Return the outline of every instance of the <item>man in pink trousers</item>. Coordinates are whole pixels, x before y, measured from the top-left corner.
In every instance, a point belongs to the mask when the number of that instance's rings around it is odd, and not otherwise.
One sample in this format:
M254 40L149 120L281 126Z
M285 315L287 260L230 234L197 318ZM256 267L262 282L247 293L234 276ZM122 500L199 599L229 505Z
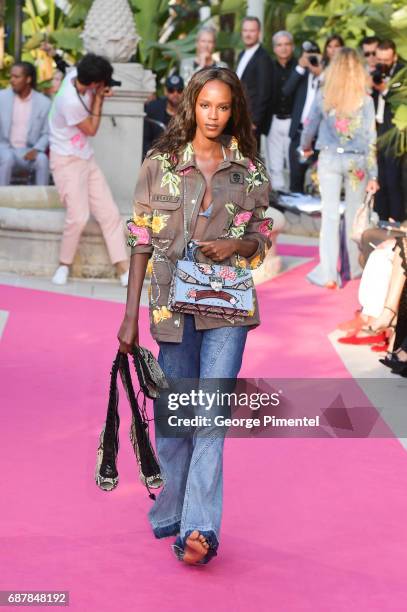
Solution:
M51 108L49 119L50 133L50 164L55 184L61 199L66 207L66 217L60 253L60 264L52 279L55 284L63 285L67 282L70 267L73 261L81 235L91 212L100 225L112 264L114 264L122 286L128 286L128 257L126 249L123 222L105 178L95 161L89 138L97 133L100 123L104 98L112 95L110 85L113 69L109 62L102 57L89 53L79 63L77 67L68 72Z

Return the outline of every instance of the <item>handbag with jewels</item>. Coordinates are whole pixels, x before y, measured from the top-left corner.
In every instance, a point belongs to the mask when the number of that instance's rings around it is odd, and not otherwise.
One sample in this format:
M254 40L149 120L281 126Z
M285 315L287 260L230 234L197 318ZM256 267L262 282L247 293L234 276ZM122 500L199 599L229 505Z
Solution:
M188 260L178 260L171 284L169 302L169 309L177 312L203 315L218 318L238 316L248 316L253 307L253 283L251 271L241 268L215 264L199 263Z
M184 207L184 259L177 260L170 287L168 303L169 310L183 313L203 315L216 318L229 318L250 316L253 306L253 281L251 271L243 268L210 263L197 263L193 255L193 260L187 259L190 221L188 225ZM195 246L193 253L200 247ZM184 203L185 201L185 182L184 187Z

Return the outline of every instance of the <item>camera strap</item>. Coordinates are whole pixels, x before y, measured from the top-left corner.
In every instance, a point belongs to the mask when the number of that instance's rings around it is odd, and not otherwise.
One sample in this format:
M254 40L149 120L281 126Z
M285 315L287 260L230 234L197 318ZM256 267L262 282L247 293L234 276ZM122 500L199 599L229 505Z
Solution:
M78 97L82 105L89 115L100 117L102 116L102 113L100 114L93 113L91 109L89 109L78 90L76 84L76 80L73 84Z

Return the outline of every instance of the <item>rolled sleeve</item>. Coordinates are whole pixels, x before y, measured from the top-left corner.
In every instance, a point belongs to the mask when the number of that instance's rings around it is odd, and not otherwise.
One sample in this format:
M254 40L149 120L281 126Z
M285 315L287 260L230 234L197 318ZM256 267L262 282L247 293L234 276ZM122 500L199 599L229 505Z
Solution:
M153 250L151 235L151 229L152 211L150 205L151 179L151 168L150 170L151 161L147 159L142 164L136 186L133 207L133 216L127 222L128 237L127 243L131 248L131 254L152 254Z
M271 233L273 225L273 219L264 217L269 204L269 198L271 189L270 182L264 182L260 187L253 192L255 203L252 216L245 231L244 238L257 241L258 245L256 251L247 259L251 268L254 269L260 266L264 259L267 250L271 245Z

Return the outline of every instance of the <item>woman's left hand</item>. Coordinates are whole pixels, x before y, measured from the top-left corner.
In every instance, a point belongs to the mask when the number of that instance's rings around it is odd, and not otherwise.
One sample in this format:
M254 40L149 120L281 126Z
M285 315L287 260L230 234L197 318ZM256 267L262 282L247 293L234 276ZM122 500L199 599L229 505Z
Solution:
M220 240L206 241L197 241L196 244L200 247L202 254L211 259L216 262L220 262L230 257L237 252L237 248L236 239L218 239Z
M366 187L366 191L375 194L380 188L378 181L374 179L370 179L372 180L369 180Z

